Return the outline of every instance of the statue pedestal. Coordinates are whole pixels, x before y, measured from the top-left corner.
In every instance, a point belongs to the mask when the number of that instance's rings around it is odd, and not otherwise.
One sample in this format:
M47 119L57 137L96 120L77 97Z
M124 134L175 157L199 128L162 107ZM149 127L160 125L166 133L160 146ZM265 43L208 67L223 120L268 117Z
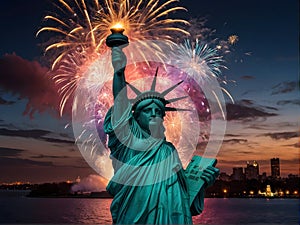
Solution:
M195 198L205 183L205 182L201 177L203 171L206 167L211 166L215 166L217 162L218 161L214 158L207 158L195 155L191 160L187 167L185 171L186 178L188 190L188 193L190 197L190 205L192 204Z

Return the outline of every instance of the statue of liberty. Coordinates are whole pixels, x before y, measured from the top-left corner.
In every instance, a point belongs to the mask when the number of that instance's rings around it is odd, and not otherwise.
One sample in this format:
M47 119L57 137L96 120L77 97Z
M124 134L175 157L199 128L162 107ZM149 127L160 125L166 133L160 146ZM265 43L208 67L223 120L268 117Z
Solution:
M176 109L165 106L173 100L166 100L165 95L174 89L178 84L171 87L162 93L155 91L157 69L150 90L145 92L141 92L132 85L127 83L125 77L125 68L127 59L121 48L112 46L112 64L114 69L113 84L113 88L114 104L107 113L104 124L104 129L109 138L108 143L111 152L111 156L114 170L114 175L107 187L107 191L114 197L110 207L112 218L114 224L192 224L192 216L200 214L203 210L205 189L213 184L219 173L218 169L212 166L208 166L203 172L201 178L205 184L196 195L192 202L189 195L189 188L186 176L176 149L173 144L167 141L164 134L165 129L163 125L164 116L168 111ZM134 99L128 99L127 92L127 86L133 90L138 96Z

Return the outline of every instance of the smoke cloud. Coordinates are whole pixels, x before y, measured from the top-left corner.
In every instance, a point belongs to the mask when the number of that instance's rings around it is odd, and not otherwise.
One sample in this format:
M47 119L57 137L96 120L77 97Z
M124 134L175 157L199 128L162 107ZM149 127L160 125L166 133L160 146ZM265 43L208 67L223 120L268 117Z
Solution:
M92 174L87 177L80 180L80 182L72 186L72 191L75 192L79 192L77 191L84 192L96 192L105 191L108 183L108 181L104 178L98 175L97 175Z

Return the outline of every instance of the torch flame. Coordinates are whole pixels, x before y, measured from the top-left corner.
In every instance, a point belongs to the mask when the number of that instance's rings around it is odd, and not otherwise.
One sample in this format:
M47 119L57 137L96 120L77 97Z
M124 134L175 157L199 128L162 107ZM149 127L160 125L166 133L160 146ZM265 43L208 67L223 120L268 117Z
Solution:
M115 24L110 28L113 29L124 29L124 27L122 23L119 22Z

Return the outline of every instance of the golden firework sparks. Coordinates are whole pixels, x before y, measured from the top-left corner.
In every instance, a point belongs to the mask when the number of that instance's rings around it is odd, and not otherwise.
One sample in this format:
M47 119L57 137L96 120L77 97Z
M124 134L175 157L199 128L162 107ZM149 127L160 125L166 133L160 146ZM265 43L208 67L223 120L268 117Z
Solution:
M56 6L57 10L44 17L45 22L49 24L39 29L36 35L39 36L43 33L48 32L56 36L49 39L50 43L45 49L45 53L52 52L54 59L52 63L52 70L55 75L53 78L60 88L61 101L60 105L61 115L66 103L72 96L77 86L78 80L82 79L83 70L100 55L104 53L107 49L105 42L107 36L111 33L110 29L117 24L125 29L125 33L131 42L145 40L153 40L161 39L172 42L172 32L186 35L190 34L178 25L181 24L188 24L187 20L166 18L168 14L179 10L185 10L185 8L178 6L172 6L179 0L168 0L161 4L159 0L151 0L147 1L139 0L105 0L101 2L98 0L91 1L79 0L57 0ZM156 53L162 57L163 53L156 48ZM157 46L142 46L148 48L154 48ZM139 54L145 54L140 50Z
M240 38L236 35L232 35L228 37L228 43L232 45L236 43L239 39Z

